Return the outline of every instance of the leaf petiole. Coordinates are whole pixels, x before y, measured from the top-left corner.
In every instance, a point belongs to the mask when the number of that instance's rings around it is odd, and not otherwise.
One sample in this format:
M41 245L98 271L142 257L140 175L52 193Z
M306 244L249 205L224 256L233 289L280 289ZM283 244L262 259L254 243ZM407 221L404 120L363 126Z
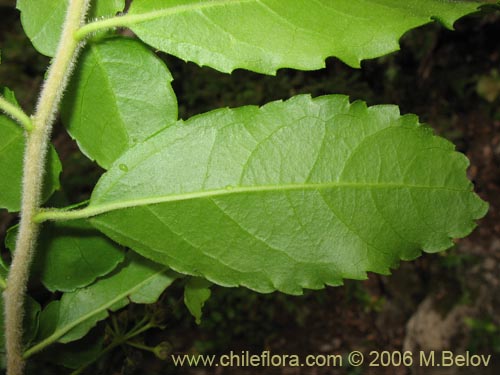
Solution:
M29 132L33 129L33 125L31 120L29 116L23 111L20 108L6 100L4 97L0 96L0 109L21 125L25 128L25 130Z

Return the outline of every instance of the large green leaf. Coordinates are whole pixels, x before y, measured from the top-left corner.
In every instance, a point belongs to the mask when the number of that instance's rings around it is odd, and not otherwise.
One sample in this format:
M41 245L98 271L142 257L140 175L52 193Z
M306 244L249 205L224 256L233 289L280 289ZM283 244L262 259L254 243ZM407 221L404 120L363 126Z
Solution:
M154 303L160 295L175 279L176 275L166 267L156 264L136 255L132 255L120 269L91 285L87 287L74 292L64 293L60 301L54 301L43 310L40 319L40 332L38 336L39 343L35 346L43 347L48 344L54 342L67 343L81 338L98 322L106 318L109 310L115 311L125 306L130 302L141 303Z
M70 0L17 0L17 7L21 12L21 21L24 29L34 46L39 52L47 56L54 56L61 33L65 15ZM124 9L125 5L125 0L97 0L92 2L92 7L89 13L89 19L93 18L111 16Z
M5 208L11 212L16 212L20 210L21 203L22 177L22 171L25 142L24 131L20 126L8 117L0 114L0 208ZM43 200L48 199L53 192L59 188L59 175L62 169L60 161L54 148L51 146L49 150L43 189ZM9 90L5 90L5 97L6 99L17 105L13 93Z
M175 95L169 83L172 79L170 72L162 61L140 42L123 38L116 38L89 45L82 57L76 73L72 80L62 111L63 119L72 137L76 139L80 147L85 154L105 168L109 167L115 159L134 144L143 140L165 126L177 120L177 103Z
M429 128L419 125L415 116L400 116L396 106L378 106L367 108L363 102L350 103L345 96L328 96L312 99L308 96L298 96L286 102L273 102L261 108L250 106L237 109L223 109L207 113L166 129L125 153L99 181L88 206L80 215L98 215L91 219L92 224L118 242L179 272L204 277L213 282L227 286L243 285L261 292L280 291L299 294L302 288L322 288L324 284L337 285L345 278L365 279L367 271L385 273L401 259L414 259L423 250L429 252L440 251L453 245L452 238L465 236L475 227L474 220L483 216L488 206L474 194L465 173L468 162L464 155L455 152L453 144L434 135Z
M51 291L73 291L93 283L96 279L109 273L124 259L124 253L119 247L83 220L59 223L47 223L42 228L32 271L32 277L41 281L46 288ZM5 243L10 250L14 251L17 232L17 226L9 229Z
M145 42L161 50L202 65L207 65L224 72L229 72L238 67L273 75L278 68L285 67L308 70L323 68L325 57L336 56L351 66L359 67L361 60L381 56L399 49L398 40L406 31L437 19L450 29L455 20L476 10L481 3L460 0L454 1L431 0L218 0L137 0L132 3L126 23Z

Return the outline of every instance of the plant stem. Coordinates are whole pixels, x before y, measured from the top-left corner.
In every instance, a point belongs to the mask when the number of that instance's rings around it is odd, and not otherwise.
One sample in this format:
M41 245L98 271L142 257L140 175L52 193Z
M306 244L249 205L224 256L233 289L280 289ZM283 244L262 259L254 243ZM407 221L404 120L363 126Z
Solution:
M49 140L52 126L58 106L69 77L81 43L74 37L84 20L89 0L70 0L63 29L57 52L48 72L48 77L42 89L33 120L33 129L28 135L24 158L22 196L21 217L15 251L7 281L7 288L5 292L5 332L7 356L7 375L22 375L24 368L22 334L22 326L24 314L24 302L30 266L35 248L39 230L39 225L33 220L40 207L44 169Z
M4 111L8 115L13 119L23 126L27 131L32 131L33 127L31 120L20 108L11 103L1 96L0 97L0 110Z
M155 352L154 348L149 346L131 341L127 341L126 344L127 344L138 349L146 351L153 353Z

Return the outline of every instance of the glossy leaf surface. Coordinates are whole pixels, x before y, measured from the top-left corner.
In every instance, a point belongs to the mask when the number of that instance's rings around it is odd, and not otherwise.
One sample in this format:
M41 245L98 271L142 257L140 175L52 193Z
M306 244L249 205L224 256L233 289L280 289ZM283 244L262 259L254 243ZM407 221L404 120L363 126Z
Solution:
M21 21L25 32L30 39L34 47L41 53L50 57L54 56L61 33L65 14L70 0L17 0L17 7L21 12ZM125 6L125 0L94 0L92 4L89 14L90 19L107 16L113 16L118 12L123 10Z
M204 277L213 282L226 286L242 285L261 292L280 291L299 294L303 288L321 289L325 284L338 286L344 278L363 279L368 271L386 274L401 259L414 259L423 250L428 252L441 251L453 245L452 238L463 237L475 227L474 221L485 214L487 207L473 192L465 172L469 162L464 155L457 153L451 143L434 135L430 129L419 124L415 116L401 116L396 106L376 106L368 108L361 102L350 104L345 96L328 96L312 99L308 96L297 96L286 102L273 102L261 108L253 106L209 112L165 129L124 154L100 180L84 213L96 216L91 219L92 224L116 241L181 273Z
M476 10L481 3L465 1L419 0L250 0L137 0L132 3L129 14L134 16L129 22L132 29L143 41L163 51L201 65L207 65L224 72L230 72L238 67L272 75L278 68L285 67L307 70L323 68L325 58L335 56L353 67L359 67L360 60L378 57L399 49L398 40L406 31L438 19L446 26L451 28L455 20Z
M177 120L177 101L171 86L172 76L163 62L152 52L141 43L132 39L114 38L97 43L90 44L83 54L68 91L62 110L63 119L72 137L76 139L81 149L87 156L96 161L104 168L108 168L117 157L136 143L140 142L160 129Z

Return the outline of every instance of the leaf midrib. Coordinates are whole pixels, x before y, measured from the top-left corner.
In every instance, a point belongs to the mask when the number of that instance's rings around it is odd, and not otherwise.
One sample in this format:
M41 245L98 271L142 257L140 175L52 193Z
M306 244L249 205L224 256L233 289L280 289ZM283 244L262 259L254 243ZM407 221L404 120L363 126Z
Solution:
M449 191L461 193L466 193L470 191L470 185L462 189L445 186L441 186L393 183L372 183L338 182L332 182L328 183L310 183L254 186L241 186L233 187L229 185L225 188L223 188L179 194L163 195L133 199L107 203L92 203L92 197L89 206L82 209L70 211L52 210L41 211L35 218L35 222L42 222L48 220L71 220L88 218L116 210L169 202L174 202L195 199L208 198L247 193L272 192L282 192L298 190L314 190L318 191L322 190L338 188L359 189L424 189L440 191Z
M228 5L240 5L246 3L256 2L256 0L213 0L209 2L196 3L187 5L180 5L176 6L142 13L132 14L128 14L122 17L128 20L133 24L157 19L170 15L188 12L193 11L198 11L209 8L222 7Z

